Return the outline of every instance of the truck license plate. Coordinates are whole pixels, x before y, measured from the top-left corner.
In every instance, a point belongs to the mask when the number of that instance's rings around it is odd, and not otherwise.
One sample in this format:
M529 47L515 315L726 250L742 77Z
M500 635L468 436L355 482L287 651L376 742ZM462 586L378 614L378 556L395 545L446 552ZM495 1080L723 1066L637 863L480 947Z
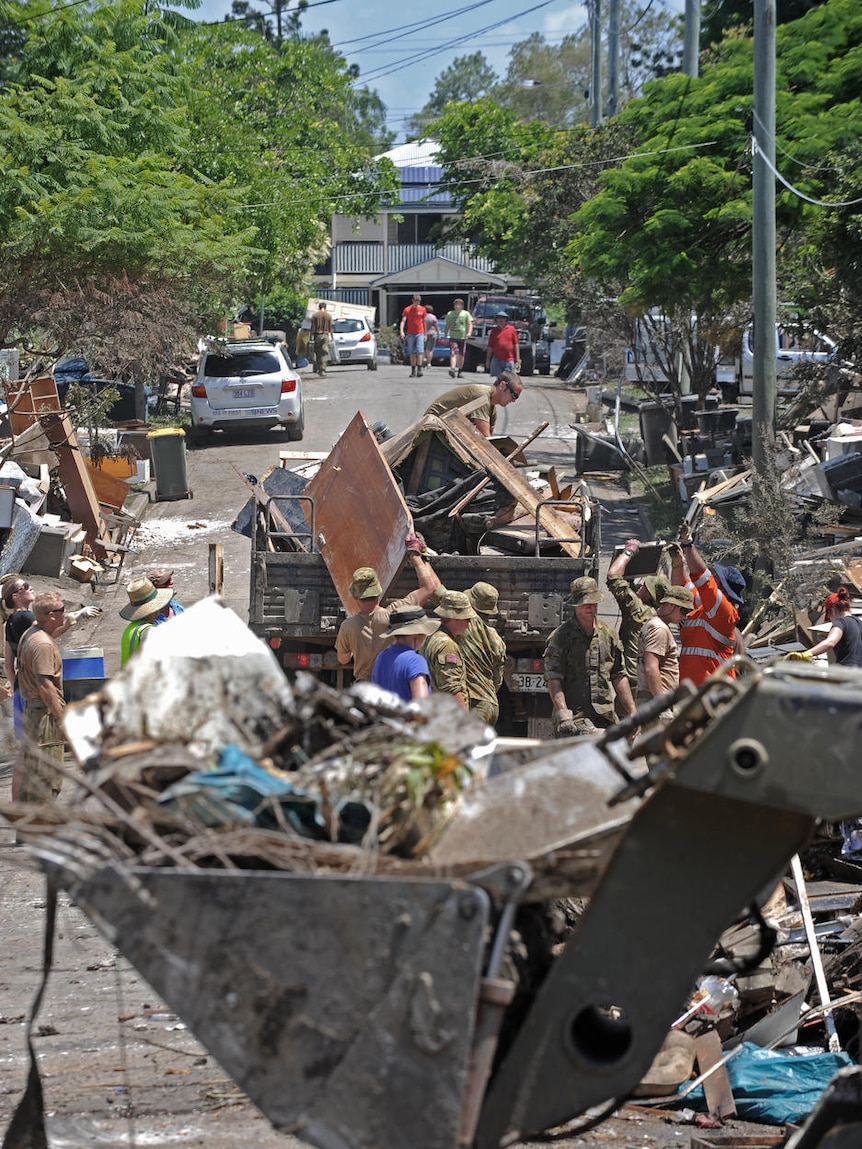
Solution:
M233 389L233 395L234 399L238 399L251 398L254 394L254 390L250 388L239 388L237 389Z
M511 676L517 689L521 692L541 692L545 690L546 686L543 674L539 673L516 673Z

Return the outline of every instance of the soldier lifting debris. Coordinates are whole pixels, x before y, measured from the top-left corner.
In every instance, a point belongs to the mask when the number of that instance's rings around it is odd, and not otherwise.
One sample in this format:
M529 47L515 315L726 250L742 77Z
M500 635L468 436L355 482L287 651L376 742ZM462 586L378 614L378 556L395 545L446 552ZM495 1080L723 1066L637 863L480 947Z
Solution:
M348 591L357 604L357 612L342 622L337 635L335 647L339 664L345 666L353 663L353 677L359 681L371 681L375 658L389 643L384 636L394 612L410 607L422 607L439 585L439 579L431 566L423 557L424 543L420 536L411 533L406 536L405 543L408 558L417 576L418 588L406 596L383 607L380 603L383 591L377 572L372 567L360 567L355 570Z
M551 633L544 655L545 679L552 704L555 737L566 737L596 733L613 725L616 720L615 703L619 705L623 718L633 714L635 706L630 684L625 672L622 645L616 633L597 618L597 606L604 598L594 578L582 577L572 581L570 600L574 607L574 616Z

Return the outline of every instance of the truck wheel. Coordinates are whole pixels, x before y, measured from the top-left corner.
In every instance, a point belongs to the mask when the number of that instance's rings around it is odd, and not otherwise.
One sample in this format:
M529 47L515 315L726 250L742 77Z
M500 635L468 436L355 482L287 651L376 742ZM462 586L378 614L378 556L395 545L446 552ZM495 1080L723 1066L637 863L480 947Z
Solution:
M532 349L522 354L521 365L521 370L520 374L527 377L532 376L534 372L534 354Z

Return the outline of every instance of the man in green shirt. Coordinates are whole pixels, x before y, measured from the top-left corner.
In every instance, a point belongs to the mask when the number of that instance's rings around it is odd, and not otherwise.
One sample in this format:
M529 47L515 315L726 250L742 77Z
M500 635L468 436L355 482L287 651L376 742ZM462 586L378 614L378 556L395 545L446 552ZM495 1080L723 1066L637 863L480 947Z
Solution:
M454 302L453 309L448 312L445 318L444 333L450 340L450 361L449 376L462 378L462 371L467 340L472 336L473 326L473 317L465 308L463 299L457 298Z

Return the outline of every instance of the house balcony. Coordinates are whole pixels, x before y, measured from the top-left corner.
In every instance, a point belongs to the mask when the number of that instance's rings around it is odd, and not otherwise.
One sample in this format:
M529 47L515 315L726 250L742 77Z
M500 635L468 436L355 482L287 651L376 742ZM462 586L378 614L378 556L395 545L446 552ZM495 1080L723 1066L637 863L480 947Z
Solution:
M491 261L474 255L471 246L458 243L445 244L440 247L432 243L392 243L387 245L381 242L345 241L335 245L325 273L333 269L338 274L379 276L401 271L436 258L443 258L469 267L478 272L493 274L495 270Z

